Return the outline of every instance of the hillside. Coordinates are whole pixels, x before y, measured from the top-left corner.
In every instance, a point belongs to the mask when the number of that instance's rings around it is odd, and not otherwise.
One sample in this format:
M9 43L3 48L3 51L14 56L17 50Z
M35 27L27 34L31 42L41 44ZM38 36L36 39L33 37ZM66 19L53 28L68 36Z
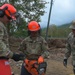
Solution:
M57 27L61 28L70 28L68 27L72 24L70 23L66 23L68 24L64 24Z
M49 26L48 31L48 37L57 38L66 38L70 32L71 31L69 27L71 24L72 23L66 23L68 24L59 25L61 26L54 25L54 24ZM45 36L46 32L46 28L43 28L42 31L42 35Z
M68 27L72 24L70 23L65 23L67 24L58 25L60 26L56 25L58 28L70 28ZM41 28L44 30L46 30L46 27L43 27L45 28ZM51 26L53 25L49 25L49 27Z

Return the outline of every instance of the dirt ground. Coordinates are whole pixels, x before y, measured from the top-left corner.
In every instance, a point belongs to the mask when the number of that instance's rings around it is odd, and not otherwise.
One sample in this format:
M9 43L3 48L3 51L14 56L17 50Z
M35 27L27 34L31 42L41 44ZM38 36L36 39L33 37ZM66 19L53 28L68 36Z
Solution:
M46 73L45 75L69 75L73 74L71 62L71 57L69 58L67 68L63 66L63 60L64 54L66 47L65 49L66 39L49 39L48 42L49 50L50 54L50 58L49 59L45 59L47 62L47 66L48 64L47 68ZM13 73L14 71L14 75L20 75L21 68L22 62L22 61L15 62L14 60L10 59L10 61L9 59L10 63L11 67ZM10 47L13 52L17 52L17 49L20 44L20 42L23 40L21 39L14 39L10 41Z

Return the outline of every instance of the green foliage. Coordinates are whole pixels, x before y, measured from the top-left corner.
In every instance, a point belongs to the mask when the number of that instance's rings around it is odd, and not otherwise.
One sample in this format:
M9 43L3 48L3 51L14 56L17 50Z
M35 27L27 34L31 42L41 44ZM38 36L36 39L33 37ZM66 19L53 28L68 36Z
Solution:
M14 26L11 25L11 28L10 30L11 32L10 35L16 36L15 37L24 37L27 36L27 23L25 23L23 19L21 19L21 22L15 26L15 28L14 28ZM15 29L15 30L14 30Z
M13 2L13 0L12 1L10 0L12 4L14 4L14 6L17 8L18 12L22 12L22 14L21 14L23 19L24 19L27 23L28 22L32 20L35 20L39 22L41 21L40 18L41 15L44 15L45 11L44 10L46 2L43 0L18 0L14 1L14 3ZM27 20L28 21L26 21L26 20Z
M13 35L18 37L22 37L27 35L26 29L28 29L26 27L28 23L29 22L33 20L37 21L38 22L42 21L41 20L40 18L43 14L44 16L45 10L44 12L45 4L48 3L44 0L8 0L9 2L10 3L15 6L17 10L20 14L19 16L20 16L17 23L16 22L16 26L15 28L12 24L10 27L11 28L8 28L10 35ZM4 3L8 1L6 0L5 1ZM2 0L0 2L2 1L3 4L3 1Z
M65 24L60 26L52 25L50 25L48 32L49 30L48 34L48 37L55 38L66 38L71 31L69 28L70 24L69 22L69 24ZM45 38L46 29L45 27L43 30L42 28L42 34Z

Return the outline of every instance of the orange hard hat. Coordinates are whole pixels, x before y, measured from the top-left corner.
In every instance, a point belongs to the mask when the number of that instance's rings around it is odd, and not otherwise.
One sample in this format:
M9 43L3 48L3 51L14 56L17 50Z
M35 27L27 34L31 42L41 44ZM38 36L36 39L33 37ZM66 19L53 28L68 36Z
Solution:
M40 25L35 21L31 21L28 25L28 30L33 31L38 31L40 29Z
M16 19L15 15L16 17L16 12L17 12L15 7L12 5L8 3L3 4L0 8L1 9L3 9L7 7L7 9L5 9L5 14L13 19Z

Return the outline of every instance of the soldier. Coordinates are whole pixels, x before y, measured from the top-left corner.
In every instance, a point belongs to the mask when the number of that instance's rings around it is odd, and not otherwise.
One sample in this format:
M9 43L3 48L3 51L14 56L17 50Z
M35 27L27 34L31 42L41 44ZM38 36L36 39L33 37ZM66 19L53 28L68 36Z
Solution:
M17 61L21 58L19 57L23 55L19 54L16 54L10 51L9 46L8 39L8 35L7 31L6 26L9 22L12 22L10 21L16 19L15 15L16 17L15 13L16 15L16 10L14 6L10 4L3 4L0 8L0 75L11 75L11 71L9 63L8 58L12 58L13 59L16 61Z
M29 36L22 41L20 46L18 50L22 51L25 55L26 59L25 57L25 61L22 66L21 71L21 75L38 75L33 73L35 72L29 72L32 71L32 67L29 71L28 65L27 67L25 66L29 64L27 62L29 61L30 64L29 65L31 64L30 61L34 61L34 60L38 61L38 63L44 62L43 61L43 59L48 57L49 56L48 47L46 42L43 37L40 36L40 29L41 29L39 24L35 21L31 21L28 25L28 30ZM34 70L33 69L33 71L34 71Z
M74 74L75 74L75 20L73 20L72 23L73 24L69 27L72 31L69 35L67 39L67 48L65 52L64 61L63 62L64 66L67 66L67 61L71 54L72 54L72 62Z

